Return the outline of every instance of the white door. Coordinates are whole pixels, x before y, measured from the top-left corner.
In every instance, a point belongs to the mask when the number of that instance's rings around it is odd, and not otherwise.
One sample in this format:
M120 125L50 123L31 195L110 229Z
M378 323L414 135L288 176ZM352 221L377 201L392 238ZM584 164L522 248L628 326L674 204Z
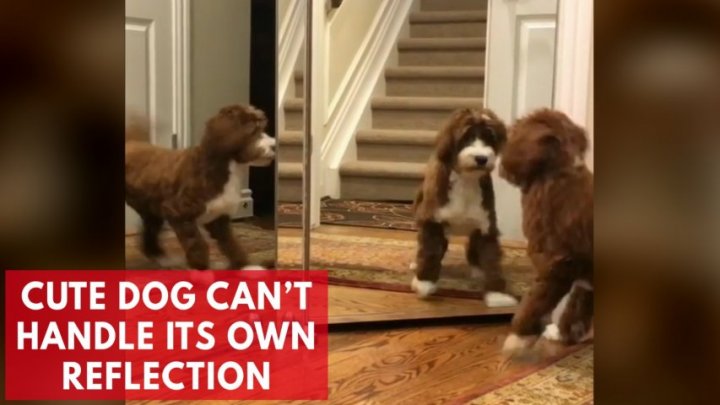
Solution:
M133 114L149 117L151 124L149 142L166 147L172 147L172 133L174 120L173 95L173 0L126 0L125 38L126 52L125 80L126 118ZM133 210L125 206L125 224L126 234L135 232L140 219Z
M492 109L509 124L517 118L539 107L553 107L556 35L558 0L489 0L489 6L485 98L487 106ZM521 211L519 191L496 176L496 207L500 229L505 239L524 240L521 225Z

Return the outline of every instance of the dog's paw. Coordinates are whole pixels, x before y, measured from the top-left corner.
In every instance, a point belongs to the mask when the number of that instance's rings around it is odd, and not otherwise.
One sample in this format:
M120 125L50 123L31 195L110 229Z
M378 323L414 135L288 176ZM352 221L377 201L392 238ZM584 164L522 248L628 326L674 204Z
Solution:
M514 297L508 294L503 293L499 292L490 291L485 294L484 298L485 304L489 307L503 307L514 306L518 304L518 300Z
M526 354L532 346L535 341L537 337L532 335L528 336L519 336L513 333L507 336L503 344L502 350L504 354L514 356L518 356Z
M409 270L414 271L418 270L417 269L417 262L413 261L414 262L411 262L409 266Z
M543 338L550 341L561 341L562 337L559 328L556 324L552 323L551 323L547 325L546 326L542 335Z
M168 256L162 255L164 256L157 256L150 259L158 266L164 269L178 269L186 267L184 260L180 257Z
M471 265L470 270L470 277L473 279L479 280L483 280L485 277L485 273L479 268Z
M433 294L437 291L437 284L431 281L418 280L417 277L414 277L411 283L411 289L421 298L425 298Z

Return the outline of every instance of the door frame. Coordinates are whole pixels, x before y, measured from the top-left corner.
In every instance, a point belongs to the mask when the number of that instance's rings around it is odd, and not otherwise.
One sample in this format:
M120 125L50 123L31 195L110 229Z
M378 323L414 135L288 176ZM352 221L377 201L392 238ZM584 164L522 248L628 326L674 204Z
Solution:
M190 73L191 61L190 31L191 27L190 20L190 0L172 0L172 41L173 63L172 73L173 83L173 116L172 131L177 137L176 147L186 148L192 146L190 102L191 77Z
M593 122L593 89L594 85L593 76L593 6L594 0L559 0L556 52L555 86L554 107L566 113L575 121L587 129L590 140L591 149L586 158L588 166L593 170L593 158L592 147L594 139Z

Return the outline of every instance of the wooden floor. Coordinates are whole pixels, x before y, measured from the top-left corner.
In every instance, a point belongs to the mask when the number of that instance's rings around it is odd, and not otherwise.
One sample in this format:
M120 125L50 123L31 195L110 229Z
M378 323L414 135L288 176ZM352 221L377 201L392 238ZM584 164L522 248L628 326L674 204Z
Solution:
M341 331L331 331L329 338L329 355L328 402L314 401L286 402L296 404L326 403L337 404L408 404L417 405L451 403L472 398L485 389L499 387L520 378L542 366L539 362L510 361L501 352L501 346L509 327L504 324L475 324L408 326L404 327L364 328ZM219 404L277 404L279 401L213 401ZM210 403L195 401L197 405Z
M515 307L505 308L489 308L480 300L443 297L436 297L426 300L418 299L414 294L338 286L330 286L328 293L329 308L328 319L330 324L342 324L358 322L372 322L409 319L410 320L448 318L473 316L508 315L513 313Z

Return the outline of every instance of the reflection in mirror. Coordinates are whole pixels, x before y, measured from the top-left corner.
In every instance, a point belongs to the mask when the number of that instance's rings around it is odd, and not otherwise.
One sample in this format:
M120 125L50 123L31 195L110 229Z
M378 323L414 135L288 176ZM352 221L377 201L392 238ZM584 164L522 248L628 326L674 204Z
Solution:
M272 2L244 0L193 1L189 2L126 0L126 86L127 138L138 142L126 142L126 267L131 269L178 268L196 269L190 275L203 280L213 279L211 269L240 269L249 265L273 266L276 259L275 216L275 90L274 53L255 51L274 43L275 8Z
M326 65L314 66L326 80L317 92L324 94L325 118L323 134L314 134L314 142L320 142L320 183L314 185L322 218L312 234L312 267L328 269L333 284L330 291L331 321L342 321L509 313L533 276L523 249L519 193L498 177L495 169L505 123L535 108L552 105L557 0L492 1L474 0L347 0L329 3L324 25L316 31L327 35L322 43ZM412 207L426 177L424 194L417 213ZM416 298L436 294L433 304ZM474 111L459 116L454 112L468 108ZM494 208L488 189L494 187ZM496 227L502 236L498 242ZM436 145L438 135L444 140Z
M302 213L303 209L303 174L304 118L304 92L307 1L301 0L279 0L277 17L278 37L278 108L280 129L279 134L278 188L278 266L283 269L300 269L303 251Z

